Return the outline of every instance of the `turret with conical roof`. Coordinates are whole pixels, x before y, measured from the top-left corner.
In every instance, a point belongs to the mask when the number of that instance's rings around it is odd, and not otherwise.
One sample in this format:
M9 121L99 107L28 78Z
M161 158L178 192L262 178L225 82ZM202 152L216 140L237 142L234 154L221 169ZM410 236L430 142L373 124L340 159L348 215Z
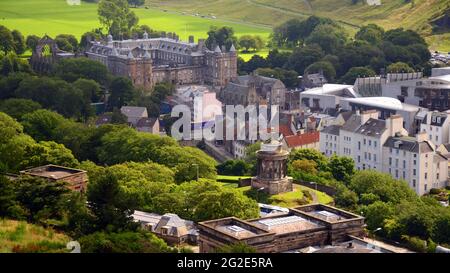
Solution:
M233 43L232 43L229 51L232 52L236 52L236 49Z

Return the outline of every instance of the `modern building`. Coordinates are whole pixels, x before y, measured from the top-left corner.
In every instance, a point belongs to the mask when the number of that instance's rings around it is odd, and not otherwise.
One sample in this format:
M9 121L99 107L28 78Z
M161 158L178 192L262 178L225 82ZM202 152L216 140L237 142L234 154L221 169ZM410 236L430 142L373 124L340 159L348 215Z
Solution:
M187 84L209 84L214 86L223 87L232 79L237 76L237 53L233 45L229 48L221 48L217 46L211 50L207 48L203 39L199 39L198 43L194 43L194 37L190 37L188 42L180 41L178 36L170 33L166 37L156 38L149 38L148 34L144 33L142 39L114 40L110 34L105 42L94 41L85 53L88 58L102 62L113 75L129 77L134 85L148 89L160 82L169 82L180 85Z
M324 84L323 86L310 89L304 91L300 93L300 99L301 109L309 108L313 112L320 112L327 108L335 108L339 106L341 98L355 98L360 96L353 90L353 85L329 84Z
M88 177L86 171L77 169L54 165L47 165L38 167L21 171L20 174L23 175L28 175L42 178L46 179L50 181L62 181L67 183L69 189L80 192L85 192L87 188Z
M345 110L352 111L354 112L359 110L360 111L375 110L379 112L379 119L384 120L388 118L393 115L399 115L403 117L403 126L410 134L414 134L418 131L417 124L415 119L417 114L422 111L427 109L413 105L403 103L399 100L395 98L387 97L360 97L358 98L347 98L341 99L340 103L340 107Z
M134 221L140 223L142 228L149 231L153 233L164 240L169 244L173 245L177 245L185 243L196 244L198 239L198 230L193 222L182 219L176 214L167 213L163 215L153 214L135 210L132 216Z
M408 73L398 74L401 75L407 75L405 76L397 76L400 78L396 81L388 81L382 85L382 96L396 98L405 103L425 108L427 108L432 111L436 110L442 112L449 109L450 91L450 74L442 75L447 70L439 70L439 72L435 72L435 75L440 75L427 78L419 77L408 77Z
M242 220L232 217L202 222L198 223L199 231L199 244L201 253L213 252L217 249L225 245L240 243L244 243L255 248L258 253L277 253L291 251L315 245L323 246L328 245L333 245L339 242L348 241L350 236L362 237L364 233L364 218L360 216L329 206L318 204L298 207L294 209L289 209L289 213L283 213L252 220Z

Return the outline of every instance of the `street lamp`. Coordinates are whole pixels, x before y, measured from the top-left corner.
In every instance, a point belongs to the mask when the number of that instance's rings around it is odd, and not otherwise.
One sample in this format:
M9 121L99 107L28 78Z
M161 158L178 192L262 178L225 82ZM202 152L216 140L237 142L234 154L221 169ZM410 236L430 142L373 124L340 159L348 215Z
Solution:
M372 240L374 244L375 241L375 233L383 229L380 227L379 227L377 228L372 232L372 238L373 236Z
M315 189L317 192L317 182L310 182L310 184L314 184L315 185Z
M193 165L192 163L192 166L196 166L196 173L197 177L196 175L196 181L200 180L199 179L199 168L198 164L194 163Z
M257 195L256 196L257 201L259 202L259 192L264 190L266 188L262 187L260 189L259 187L256 191Z

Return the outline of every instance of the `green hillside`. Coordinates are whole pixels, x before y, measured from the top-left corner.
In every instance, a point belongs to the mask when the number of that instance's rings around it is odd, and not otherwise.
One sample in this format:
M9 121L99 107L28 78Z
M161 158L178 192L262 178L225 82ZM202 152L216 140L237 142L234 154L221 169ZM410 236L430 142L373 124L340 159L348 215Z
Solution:
M0 218L0 253L23 252L39 252L43 253L58 252L68 252L65 245L70 241L70 238L62 234L56 232L51 229L46 229L40 226L34 225L21 221L9 220Z
M67 5L66 0L0 0L0 24L4 25L11 29L17 29L26 35L31 34L42 35L46 33L49 35L55 35L63 33L70 33L79 37L85 32L95 28L100 27L97 14L97 4L83 2L78 6ZM157 30L162 30L179 34L181 39L187 39L187 35L193 35L197 37L206 37L206 33L209 29L211 25L220 26L227 25L234 28L238 36L249 34L258 34L267 37L270 32L270 28L251 24L247 24L232 22L228 20L221 20L185 15L179 13L169 12L165 12L159 9L150 9L138 8L134 10L139 18L139 24L145 24Z
M355 5L351 4L352 0L249 0L242 1L230 0L168 0L164 1L152 0L147 0L147 4L155 7L188 12L197 12L203 14L211 13L220 18L227 18L274 26L292 18L304 18L312 14L331 18L340 22L351 32L355 32L357 27L370 23L376 23L387 29L399 27L409 28L418 31L426 37L432 48L450 51L450 35L448 31L442 34L432 33L431 21L443 15L445 11L449 11L450 0L415 0L405 4L405 0L381 0L382 6L370 6L363 1Z

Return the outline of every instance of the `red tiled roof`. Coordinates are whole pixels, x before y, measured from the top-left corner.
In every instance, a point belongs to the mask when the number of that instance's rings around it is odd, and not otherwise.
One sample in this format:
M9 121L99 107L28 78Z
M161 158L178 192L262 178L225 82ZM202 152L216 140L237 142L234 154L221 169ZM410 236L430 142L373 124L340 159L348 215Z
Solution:
M313 131L315 132L310 132L298 135L286 136L285 135L285 140L289 148L292 148L309 144L319 142L319 138L320 134L319 131Z
M280 124L282 125L279 125L279 129L278 132L284 136L286 137L287 136L294 136L294 134L289 126L284 124ZM271 128L267 128L267 132L270 133L272 132Z

